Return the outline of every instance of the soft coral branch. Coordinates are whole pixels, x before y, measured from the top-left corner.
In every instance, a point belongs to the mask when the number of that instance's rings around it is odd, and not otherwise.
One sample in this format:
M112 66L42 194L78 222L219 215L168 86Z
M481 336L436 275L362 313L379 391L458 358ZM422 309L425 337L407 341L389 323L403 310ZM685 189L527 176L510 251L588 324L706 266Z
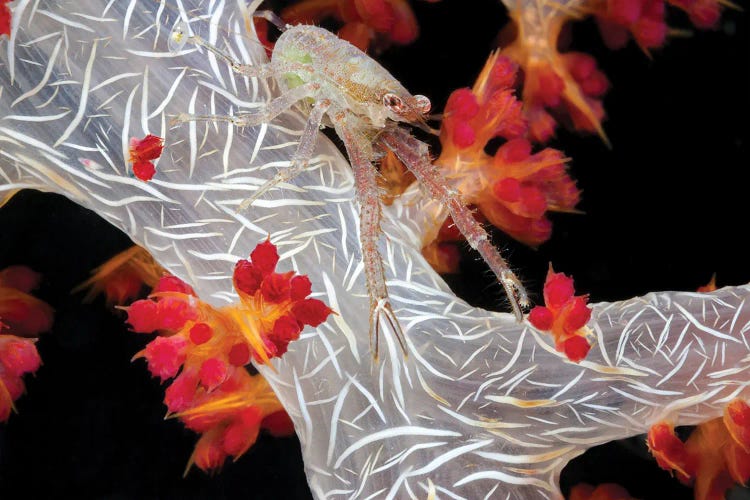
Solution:
M296 188L286 186L245 213L235 210L265 173L289 162L289 145L297 143L303 118L294 110L282 114L272 127L249 127L239 131L221 124L169 130L164 134L171 151L160 158L160 177L148 183L134 181L127 170L127 139L132 134L101 134L101 130L159 129L169 115L187 111L190 105L223 114L237 113L239 104L273 99L253 79L237 76L199 51L174 54L166 51L167 16L155 19L158 4L133 9L129 23L101 22L101 13L111 2L41 2L53 17L20 11L14 57L16 75L23 71L24 81L13 85L9 70L0 68L4 89L0 101L0 116L37 116L44 104L66 109L78 103L86 117L76 126L63 119L32 123L18 132L0 126L3 151L0 160L6 191L32 185L62 193L91 208L144 245L174 273L188 279L199 295L219 308L235 298L230 267L268 233L279 246L279 264L306 271L340 315L294 342L273 369L260 367L296 422L312 491L321 497L358 486L358 496L407 496L433 481L446 494L478 499L486 496L551 497L559 495L555 479L566 462L593 445L644 432L664 408L675 408L677 424L691 424L716 415L722 399L748 388L736 375L748 369L741 329L750 321L747 286L720 290L708 296L691 293L660 293L616 303L595 305L589 326L601 339L580 364L561 363L550 338L507 316L477 309L456 298L424 263L413 244L416 223L428 204L415 195L413 204L396 203L384 210L382 247L395 313L404 320L411 355L404 361L397 345L384 344L380 365L367 364L368 300L357 250L357 205L353 203L352 174L332 143L318 139L311 169L300 176ZM230 27L238 15L232 3L182 0L191 25L206 27L207 20ZM49 67L83 83L87 66L95 82L125 75L103 87L91 87L84 104L80 85L60 85L56 78L11 108L11 104L42 82ZM218 37L224 49L250 63L262 63L262 48L243 37ZM97 109L104 101L117 110L165 103L151 119L147 113L104 113ZM66 57L49 57L59 41ZM708 348L719 353L713 362L705 364ZM113 2L120 17L128 5ZM164 51L159 58L146 57L156 48ZM148 74L148 100L141 97ZM628 245L637 245L631 235L622 237ZM83 25L66 23L75 14ZM91 160L86 166L77 159L84 154ZM161 28L142 31L155 23Z

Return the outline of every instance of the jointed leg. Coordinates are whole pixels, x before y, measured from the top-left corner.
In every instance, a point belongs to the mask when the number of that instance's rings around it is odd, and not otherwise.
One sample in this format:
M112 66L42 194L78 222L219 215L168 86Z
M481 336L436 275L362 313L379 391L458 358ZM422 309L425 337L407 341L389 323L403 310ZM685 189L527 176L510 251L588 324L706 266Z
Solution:
M445 205L458 229L466 238L471 247L477 250L501 283L509 299L516 318L520 321L524 318L522 308L528 307L529 300L525 289L498 251L491 243L486 232L474 218L471 212L461 201L459 194L449 189L447 182L442 175L432 164L428 152L427 146L402 129L394 129L383 133L381 139L398 157L415 176L420 185L426 188L432 198L439 201Z
M193 121L229 122L239 127L245 127L254 126L269 122L299 101L309 97L313 97L320 87L318 83L307 83L294 88L269 102L268 104L250 112L244 112L235 116L221 115L194 115L183 113L176 116L173 122L178 123Z
M186 44L190 43L204 48L229 64L233 71L249 77L267 78L275 73L271 63L252 65L243 64L197 35L188 35L189 31L187 24L183 22L179 22L173 29L170 35L169 42L170 49L174 51L180 51Z
M259 11L255 10L262 4L264 0L255 0L248 4L242 3L242 13L249 32L249 27L253 17L258 17L263 18L275 25L281 32L286 31L286 23L277 15L273 11L267 10Z
M370 342L375 360L379 352L379 336L381 313L389 325L405 355L407 354L406 341L404 334L390 304L386 287L383 260L377 248L377 243L381 233L380 225L381 209L379 191L376 178L376 172L362 144L363 139L347 128L342 117L334 117L337 132L344 142L354 174L356 194L360 208L360 241L366 281L370 300Z
M279 183L289 181L304 171L307 167L312 156L320 125L324 116L331 104L329 100L325 99L316 103L308 117L304 130L299 142L297 150L293 156L289 166L279 171L274 177L264 184L260 186L256 192L239 206L238 211L243 210L253 204L253 202Z

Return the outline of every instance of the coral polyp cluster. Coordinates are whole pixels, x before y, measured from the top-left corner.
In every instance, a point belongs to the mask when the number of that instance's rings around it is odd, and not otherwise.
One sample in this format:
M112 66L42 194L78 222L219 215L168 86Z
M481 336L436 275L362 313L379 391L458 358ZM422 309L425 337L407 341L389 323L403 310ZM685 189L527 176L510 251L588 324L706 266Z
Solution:
M716 0L578 0L561 4L547 4L543 2L507 0L505 3L509 10L512 21L501 36L502 52L520 65L524 74L522 90L526 114L530 122L530 138L543 144L553 137L560 121L576 130L598 134L605 142L609 141L602 125L605 114L602 100L610 86L608 79L598 68L594 58L585 53L567 50L569 36L562 35L570 23L592 15L598 23L602 37L607 46L613 49L625 47L632 36L636 43L646 54L665 45L670 31L666 18L667 4L686 11L697 29L712 29L717 27L723 3Z
M307 170L292 184L283 182L247 210L237 210L278 169L290 167L309 117L291 108L273 120L242 128L228 122L192 122L171 128L170 118L183 114L248 115L278 96L277 82L240 74L206 45L170 50L168 35L177 24L202 30L207 43L253 68L265 62L265 49L244 36L243 5L183 0L175 2L14 2L13 31L1 59L0 131L3 192L29 188L58 191L91 208L146 247L167 270L193 289L164 289L129 311L163 332L142 352L158 378L180 378L187 368L194 376L184 391L171 388L169 400L175 414L204 434L194 462L210 467L244 450L263 419L263 394L228 373L247 379L236 364L264 354L272 363L256 365L294 422L306 462L310 489L316 497L504 496L521 498L558 497L560 471L569 460L600 443L638 434L667 417L679 425L699 423L719 414L729 400L747 396L748 349L744 335L750 318L747 287L724 288L709 294L663 292L621 302L592 304L590 319L571 292L573 319L565 335L583 324L591 330L591 349L578 364L557 349L557 339L527 321L475 308L455 296L420 256L423 230L434 226L435 203L413 186L382 210L384 237L377 240L394 314L402 324L409 348L406 358L394 335L383 335L378 362L374 364L367 335L370 307L359 244L362 230L351 170L335 147L316 135ZM308 288L303 281L292 287L294 276L278 277L262 256L237 266L268 235L278 250L274 264L310 277L318 299L337 312L314 330L296 331L305 313L280 305ZM146 183L132 174L130 137L162 137L167 151L159 157L157 174ZM493 178L491 192L538 216L542 189L523 176L508 181ZM255 329L245 310L229 344L215 340L222 323L207 308L243 307L258 313L257 300L263 313L278 316L274 324ZM428 189L436 187L428 174L440 174L425 146L389 128L381 139L396 142L402 159L413 160ZM525 163L537 154L516 136L499 148L506 159ZM258 402L228 414L223 384L241 391L243 403ZM459 138L464 146L481 127L467 111ZM566 172L560 154L549 157L553 173ZM577 250L597 249L599 236ZM198 364L201 345L212 355ZM198 406L179 407L192 395ZM281 358L271 358L273 351L287 349ZM491 162L498 152L483 151ZM622 236L632 248L633 236Z
M750 407L743 399L736 399L726 405L722 418L716 418L697 426L685 443L675 434L674 426L669 422L660 422L651 427L648 434L648 446L661 468L674 473L679 481L687 485L695 485L695 500L702 500L723 498L726 491L735 484L746 484L750 478Z
M258 363L267 364L287 351L289 343L297 339L305 325L318 326L333 312L322 301L308 297L312 290L309 277L291 272L279 273L275 271L279 257L275 247L269 240L258 245L250 255L250 260L238 260L234 272L235 287L240 296L239 304L218 309L199 300L190 286L174 276L164 276L158 281L149 298L133 302L127 309L127 321L135 332L146 333L158 331L159 335L133 358L145 358L150 372L162 381L174 379L167 389L164 401L169 413L178 417L188 428L202 434L189 461L204 470L217 469L228 456L238 458L251 447L268 418L270 428L278 430L285 411L262 375L250 375L246 369L252 358Z
M24 375L36 373L42 363L35 344L39 335L51 329L53 318L53 309L47 304L29 294L38 287L42 276L25 266L16 265L8 267L0 271L0 422L6 421L14 409L14 402L25 392Z
M587 296L574 296L573 280L561 273L555 273L551 267L544 285L544 305L537 305L530 311L528 319L531 324L542 331L550 331L555 338L556 349L564 353L571 361L578 362L585 358L591 347L586 337L594 333L586 328L591 316L591 310L587 303Z
M342 23L337 33L341 39L346 40L362 50L367 50L373 43L382 48L392 43L403 45L413 42L419 34L416 20L407 0L303 0L284 9L280 16L289 24L318 24L326 18L331 17Z
M506 57L495 54L490 57L472 89L465 88L454 91L446 104L440 137L441 154L434 162L441 172L462 195L464 202L475 206L487 221L513 238L535 248L549 239L553 226L547 216L549 212L573 212L579 200L579 191L567 172L566 159L560 151L549 147L535 153L527 136L530 132L529 125L521 110L522 103L515 97L516 65ZM435 229L425 231L423 245L428 256L435 255L435 266L454 272L456 267L447 264L451 254L447 252L433 254L431 248L460 238L451 219L435 217ZM505 140L491 156L486 150L489 142L498 139ZM447 257L441 263L441 255Z

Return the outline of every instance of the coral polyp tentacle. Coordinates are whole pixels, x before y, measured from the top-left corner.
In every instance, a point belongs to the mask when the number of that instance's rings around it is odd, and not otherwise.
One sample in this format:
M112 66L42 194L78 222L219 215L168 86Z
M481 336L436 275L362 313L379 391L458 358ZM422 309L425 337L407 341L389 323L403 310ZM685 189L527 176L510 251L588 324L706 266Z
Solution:
M232 265L269 233L279 248L278 259L288 269L301 269L320 285L299 309L315 324L328 310L315 301L323 299L340 313L317 329L304 331L281 360L271 360L278 371L259 366L296 423L312 495L399 498L432 494L448 497L559 498L558 478L565 463L591 446L641 433L669 412L676 425L690 425L718 415L723 404L735 397L747 397L749 287L724 288L710 294L664 292L615 303L594 305L588 325L597 342L581 363L561 362L553 337L511 317L478 309L457 298L419 256L421 233L433 220L434 207L448 211L414 186L382 213L379 247L384 258L390 303L408 335L409 360L393 354L363 368L370 305L358 239L359 212L351 170L332 143L317 139L313 163L321 168L300 174L306 192L256 202L251 213L237 213L236 206L258 187L257 173L288 165L307 117L293 108L266 126L237 130L226 122L166 128L167 117L181 113L229 114L256 109L273 98L276 86L238 73L207 51L168 52L165 37L178 14L191 26L212 25L207 39L251 67L263 63L265 49L241 36L221 37L214 28L235 30L241 23L232 2L194 0L136 2L44 0L11 2L14 32L2 39L0 113L2 192L31 187L62 193L93 210L144 245L171 271L189 280L196 292L218 309L237 300ZM471 155L466 144L488 135L469 114L474 108L468 88L459 95L467 113L448 136L473 170L463 181L489 185L485 207L528 224L514 227L516 236L536 245L549 233L542 216L546 201L562 207L575 196L563 165L550 162L543 183L553 183L555 198L520 171L531 162L553 160L558 153L534 153L523 137L507 137L494 159ZM343 74L352 89L315 97L344 99L346 103L329 109L328 118L342 111L353 129L367 132L363 147L371 146L382 130L414 117L396 101L386 106L376 93L367 94L355 77L375 74L365 63ZM240 368L251 356L243 331L241 341L228 346L226 374L215 361L176 378L167 394L171 412L184 411L199 384L202 392L224 378L244 387ZM207 467L245 450L261 415L249 408L199 440L194 463ZM208 348L216 335L200 320L177 340L161 340L148 353L157 376L170 375L186 346ZM128 159L128 140L161 129L167 148L159 160L159 174L152 183L132 179ZM182 317L173 298L161 294L132 308L133 313L164 310L172 324ZM258 291L254 268L243 262L237 275L246 299ZM277 349L299 325L290 319L280 322ZM319 50L290 54L281 43L275 55L317 56ZM281 77L282 91L305 83ZM287 34L318 33L314 28L291 28ZM386 89L410 103L397 87ZM266 292L280 291L275 277ZM139 326L154 326L145 313ZM507 92L501 91L499 104L508 104ZM473 203L462 189L461 201ZM503 175L490 177L493 167Z

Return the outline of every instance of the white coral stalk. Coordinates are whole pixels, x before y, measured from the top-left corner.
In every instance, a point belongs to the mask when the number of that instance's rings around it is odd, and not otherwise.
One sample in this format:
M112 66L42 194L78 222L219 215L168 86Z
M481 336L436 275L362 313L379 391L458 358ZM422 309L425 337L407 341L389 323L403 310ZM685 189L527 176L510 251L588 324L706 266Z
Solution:
M419 205L400 205L386 212L381 242L392 303L407 336L410 355L406 360L389 330L382 335L380 362L372 363L367 337L369 305L364 283L351 172L336 148L321 135L310 170L293 183L269 192L249 210L238 213L236 208L263 182L288 163L306 120L295 112L285 113L268 125L243 129L219 123L192 123L170 129L170 116L180 113L234 114L260 106L272 96L266 82L235 76L225 62L195 47L172 53L167 46L168 33L178 19L244 63L260 62L264 52L249 36L237 7L224 1L21 1L13 5L12 37L0 45L0 193L26 187L58 192L96 211L150 251L164 267L191 283L203 299L219 305L236 300L231 281L232 265L269 234L290 266L311 276L317 294L340 313L314 332L306 331L273 370L262 369L295 422L312 491L318 497L424 497L428 491L455 498L559 496L556 480L567 461L593 445L645 432L651 423L668 416L680 424L692 424L719 415L725 403L748 392L748 287L728 288L711 294L659 293L618 303L596 305L590 324L597 341L586 361L573 365L555 351L550 339L509 316L475 309L455 297L412 246ZM147 183L134 178L128 160L129 139L151 133L166 138L166 151L157 163L157 176Z

